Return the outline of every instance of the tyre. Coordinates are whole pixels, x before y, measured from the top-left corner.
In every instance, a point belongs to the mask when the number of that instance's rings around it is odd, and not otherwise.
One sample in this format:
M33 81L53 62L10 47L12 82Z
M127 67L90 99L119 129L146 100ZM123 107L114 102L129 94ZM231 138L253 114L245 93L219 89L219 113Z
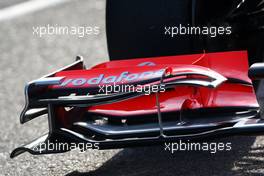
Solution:
M207 52L213 52L237 50L248 50L249 54L249 63L263 62L263 47L261 43L263 42L263 31L258 30L264 26L263 20L264 15L260 14L252 16L247 15L250 12L255 12L264 5L259 6L259 0L246 0L240 5L241 1L233 0L216 0L214 1L208 0L136 0L107 0L106 11L106 27L108 48L110 60L115 60L135 58L165 56L172 55L201 53L204 49ZM164 35L166 26L177 26L181 25L204 26L231 26L233 30L232 35L212 38L207 36L178 35L174 38Z
M191 7L193 2L189 0L141 0L143 1L135 0L108 0L106 10L106 25L108 49L110 58L110 60L115 60L135 58L164 56L168 55L187 54L195 52L193 45L193 39L187 36L179 36L172 38L165 35L165 26L177 26L180 24L184 25L191 24L192 17Z

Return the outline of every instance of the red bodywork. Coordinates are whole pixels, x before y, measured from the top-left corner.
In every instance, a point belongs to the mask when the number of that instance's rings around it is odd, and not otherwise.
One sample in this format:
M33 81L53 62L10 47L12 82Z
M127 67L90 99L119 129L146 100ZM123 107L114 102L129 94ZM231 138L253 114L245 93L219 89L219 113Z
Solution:
M132 74L138 74L136 82L161 76L161 69L168 68L172 68L177 71L192 69L210 69L226 77L228 80L216 88L213 89L205 87L193 86L178 86L171 90L161 93L160 94L160 107L162 112L167 112L178 111L182 109L212 108L221 107L258 107L258 105L253 87L251 81L248 76L248 57L246 51L235 51L233 52L212 53L162 57L148 58L143 58L130 60L126 60L106 62L95 66L88 70L83 70L63 71L56 73L55 77L64 77L64 84L63 88L67 89L74 88L84 89L101 85L117 83L117 84L133 82L133 78ZM87 107L87 111L103 115L123 117L157 113L155 95L152 94L109 104ZM120 74L126 72L132 77L130 81L120 78ZM52 85L51 89L60 89L62 85ZM73 85L72 81L79 78L83 78ZM154 74L146 74L142 76L141 74L150 71ZM88 84L89 78L92 84ZM104 78L106 82L102 82ZM86 81L83 85L82 81Z
M49 133L30 143L17 148L10 154L12 158L27 151L34 155L64 152L70 149L43 150L34 147L39 145L58 142L67 143L86 143L99 145L99 149L116 148L131 146L152 145L167 141L198 139L209 137L222 137L226 135L257 134L263 134L264 124L263 120L259 118L259 107L252 83L248 76L248 57L246 51L236 51L232 52L212 53L137 59L106 62L95 66L90 69L84 69L83 59L79 58L76 62L60 70L28 83L25 88L25 106L20 116L20 122L25 123L44 114L48 115ZM107 94L100 92L99 87L106 86L112 87L116 85L151 86L165 86L164 90L152 91L148 94L135 92L118 92ZM259 67L254 71L259 75Z

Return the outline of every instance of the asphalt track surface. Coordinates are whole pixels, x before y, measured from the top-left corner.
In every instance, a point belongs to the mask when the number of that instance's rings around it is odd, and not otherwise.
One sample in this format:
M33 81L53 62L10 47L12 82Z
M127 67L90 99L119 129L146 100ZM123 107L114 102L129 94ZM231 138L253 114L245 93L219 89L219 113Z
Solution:
M34 120L23 125L19 124L19 114L24 104L23 88L25 83L57 69L72 62L77 54L83 55L87 66L90 66L108 59L105 35L104 17L105 3L103 0L76 0L65 3L30 14L17 17L13 19L0 22L0 80L1 84L0 101L0 175L20 176L21 175L27 176L32 175L36 176L45 175L53 176L55 175L80 176L101 175L112 176L122 175L126 176L143 175L186 175L190 176L195 175L264 175L264 137L234 137L214 141L217 142L232 142L232 151L223 151L212 154L209 152L200 151L176 152L172 154L164 150L164 146L99 151L95 150L82 153L75 151L62 154L37 156L33 156L27 153L20 156L14 159L10 159L9 155L12 149L37 137L47 132L47 124L45 116ZM52 25L81 26L100 26L100 34L87 36L83 38L70 35L56 35L40 37L33 35L33 27L46 25L48 24ZM23 0L1 0L0 5L0 9L20 2Z
M1 0L0 5L0 7L1 9L6 7L10 7L10 6L26 1L24 0Z

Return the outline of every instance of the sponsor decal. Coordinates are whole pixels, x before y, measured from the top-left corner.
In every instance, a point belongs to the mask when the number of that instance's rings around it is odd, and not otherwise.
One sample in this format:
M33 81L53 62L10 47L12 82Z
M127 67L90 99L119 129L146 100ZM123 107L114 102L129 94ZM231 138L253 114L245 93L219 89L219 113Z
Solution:
M141 81L148 79L156 78L161 77L164 71L164 69L159 69L161 70L153 71L148 71L140 73L130 73L127 71L122 72L120 75L117 75L105 76L105 74L101 74L95 77L89 78L81 78L83 77L77 78L73 78L65 79L59 86L59 87L72 86L76 86L93 85L110 84L117 83L115 84L122 83L127 83Z
M138 66L155 66L156 64L152 62L145 62L138 64Z

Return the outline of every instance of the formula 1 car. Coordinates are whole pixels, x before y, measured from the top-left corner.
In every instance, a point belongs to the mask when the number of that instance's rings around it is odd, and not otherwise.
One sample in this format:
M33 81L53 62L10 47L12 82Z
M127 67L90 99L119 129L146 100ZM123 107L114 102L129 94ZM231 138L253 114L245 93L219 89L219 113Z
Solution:
M106 27L108 48L110 61L95 66L89 69L85 69L82 58L78 57L75 63L27 84L25 91L26 105L20 116L21 123L25 123L37 117L47 114L50 132L30 143L17 148L10 154L12 158L27 151L33 155L64 152L71 150L71 144L90 144L87 148L102 149L159 144L167 141L188 140L197 140L222 137L230 135L240 135L263 134L264 130L263 109L263 103L257 100L255 91L258 86L258 80L264 77L263 52L263 16L264 0L256 0L144 0L140 1L124 0L107 0L106 9ZM183 35L172 38L164 35L164 26L177 26L181 24L187 26L232 26L232 35L212 38L204 35ZM56 146L46 147L52 144L59 144Z
M69 148L59 148L55 147L51 150L40 146L50 143L77 144L82 143L91 144L91 148L104 149L157 144L167 141L201 139L209 137L216 138L232 135L264 134L264 122L260 115L260 109L251 80L264 78L264 64L254 64L249 70L247 51L231 51L229 52L205 53L199 54L143 58L105 62L86 70L81 57L77 57L77 61L66 67L27 84L25 88L25 97L26 103L19 120L22 124L47 113L49 126L49 133L44 135L30 143L17 148L10 154L12 158L27 151L33 155L64 152L70 150Z

